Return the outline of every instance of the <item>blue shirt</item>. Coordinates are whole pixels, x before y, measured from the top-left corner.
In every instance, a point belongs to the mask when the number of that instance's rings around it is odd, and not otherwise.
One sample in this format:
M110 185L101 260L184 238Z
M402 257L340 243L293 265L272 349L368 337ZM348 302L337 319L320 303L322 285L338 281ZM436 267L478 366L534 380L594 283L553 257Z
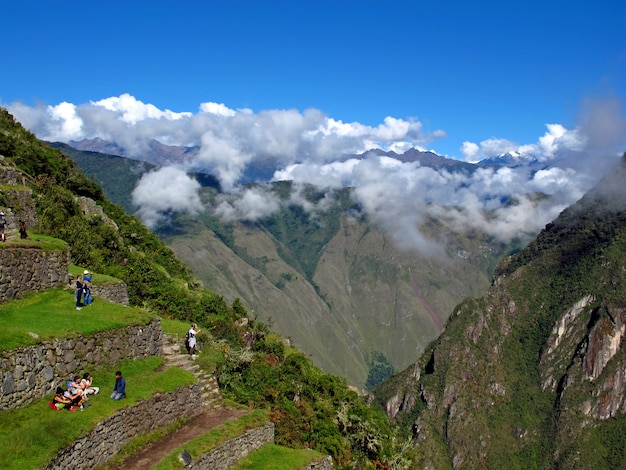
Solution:
M125 379L123 376L118 379L117 377L116 380L113 392L119 393L123 395L125 395L125 391L126 383Z

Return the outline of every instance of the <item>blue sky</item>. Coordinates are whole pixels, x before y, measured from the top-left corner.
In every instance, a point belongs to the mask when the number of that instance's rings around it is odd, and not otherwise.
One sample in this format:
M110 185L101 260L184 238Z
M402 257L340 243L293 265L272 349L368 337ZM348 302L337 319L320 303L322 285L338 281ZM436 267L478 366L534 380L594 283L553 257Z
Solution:
M420 229L425 220L436 218L453 230L477 229L507 242L520 235L531 237L569 205L581 197L626 149L626 122L623 100L626 96L626 1L422 1L278 0L50 2L22 0L5 3L2 8L0 103L41 139L66 142L96 137L117 142L129 157L141 159L151 138L166 144L196 146L199 151L184 161L171 162L142 178L132 194L140 217L150 228L166 222L171 212L196 213L209 209L226 220L253 220L278 210L282 203L264 185L251 188L240 184L247 168L269 155L277 162L273 180L291 180L295 182L291 201L314 213L330 202L323 198L315 208L298 192L306 183L328 188L350 186L363 211L391 232L399 246L431 253L438 250ZM481 169L469 174L455 174L369 153L362 159L345 157L377 147L401 153L413 147L472 162L505 153L535 156L544 165L538 172L523 164L513 168ZM209 171L219 179L223 192L215 207L204 207L193 171Z
M273 110L314 108L342 123L356 122L369 126L379 126L387 116L420 122L426 132L444 131L421 146L452 157L463 158L460 148L464 141L476 143L489 139L504 139L520 145L535 143L546 131L546 124L558 123L570 129L576 126L582 100L596 97L623 99L626 95L626 2L620 1L419 1L250 1L164 1L50 2L25 0L5 3L0 38L3 45L0 102L4 107L18 100L30 105L68 102L76 105L128 94L143 103L178 112L197 112L202 102L222 103L230 109Z

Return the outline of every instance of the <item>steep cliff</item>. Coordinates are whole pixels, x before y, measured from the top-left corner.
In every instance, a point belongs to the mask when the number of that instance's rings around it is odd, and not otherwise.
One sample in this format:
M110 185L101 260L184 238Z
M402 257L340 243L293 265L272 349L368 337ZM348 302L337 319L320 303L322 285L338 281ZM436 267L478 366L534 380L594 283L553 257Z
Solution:
M622 468L626 463L626 406L624 399L626 356L622 341L626 328L626 154L611 173L577 203L566 210L525 249L500 264L491 287L484 297L465 301L455 309L440 337L428 347L421 360L381 386L376 398L386 406L389 416L411 427L418 440L423 459L421 468Z

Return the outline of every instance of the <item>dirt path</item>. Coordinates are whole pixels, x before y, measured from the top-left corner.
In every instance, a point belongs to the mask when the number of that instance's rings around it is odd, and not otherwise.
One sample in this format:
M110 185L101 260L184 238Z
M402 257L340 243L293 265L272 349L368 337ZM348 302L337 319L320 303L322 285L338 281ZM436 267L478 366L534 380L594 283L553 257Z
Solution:
M173 451L187 442L232 419L236 418L245 414L246 410L223 408L206 410L192 419L180 428L165 436L160 440L149 445L144 449L126 460L116 468L127 470L145 470L153 467Z

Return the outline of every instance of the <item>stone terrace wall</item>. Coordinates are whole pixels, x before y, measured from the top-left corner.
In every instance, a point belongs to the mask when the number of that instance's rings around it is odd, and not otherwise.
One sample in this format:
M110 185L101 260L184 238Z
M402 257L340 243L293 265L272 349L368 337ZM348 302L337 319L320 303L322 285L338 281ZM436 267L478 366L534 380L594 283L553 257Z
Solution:
M43 291L50 288L63 286L66 282L71 253L53 251L49 252L36 248L2 248L0 252L0 302L6 302L20 297L27 292L34 291Z
M303 469L304 470L333 470L334 467L331 456L327 456L327 457L320 461L316 462L313 463Z
M57 386L64 385L70 376L81 375L85 370L127 359L142 359L154 356L161 356L163 349L163 336L159 318L155 318L148 325L131 326L99 332L90 336L79 335L71 338L60 339L26 347L5 351L0 354L0 410L20 407L48 394L53 394ZM106 388L113 383L104 383L104 378L95 376L94 385Z
M226 442L187 465L186 468L192 470L201 470L205 469L218 470L226 470L253 451L258 449L264 445L269 444L274 442L274 423L270 422L263 426L246 431L243 435Z
M91 433L76 441L69 447L60 453L46 468L50 470L74 468L92 468L97 465L103 464L116 455L120 449L134 437L145 434L175 422L180 418L193 416L202 410L201 384L197 383L191 386L179 389L171 393L160 393L140 402L134 406L125 408L113 416L97 424Z
M104 285L92 284L91 291L92 297L100 297L111 302L114 302L122 305L129 306L130 302L129 301L127 286L125 283L121 282L116 284Z

